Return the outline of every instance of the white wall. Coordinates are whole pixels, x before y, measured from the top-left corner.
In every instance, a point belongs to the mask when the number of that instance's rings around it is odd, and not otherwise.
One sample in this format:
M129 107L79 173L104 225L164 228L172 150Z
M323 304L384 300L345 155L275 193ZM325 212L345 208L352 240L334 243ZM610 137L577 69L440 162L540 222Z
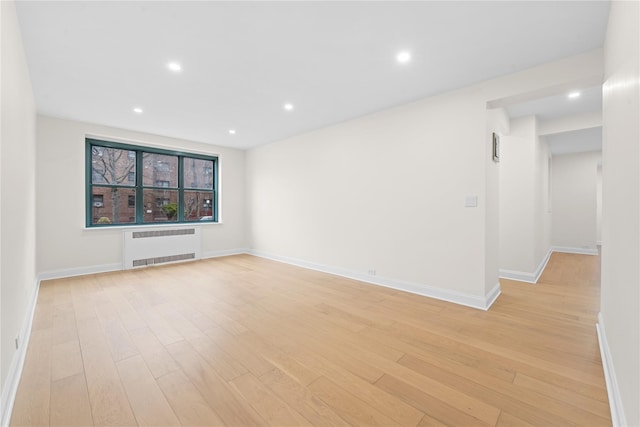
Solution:
M499 272L498 272L500 261L499 257L500 237L500 202L501 198L500 189L500 167L501 163L493 160L493 132L497 133L500 136L510 133L510 121L506 112L503 108L487 109L487 134L486 138L490 141L489 154L485 156L486 170L486 177L485 182L486 190L487 208L485 216L485 295L489 294L491 290L492 284L499 283Z
M92 271L120 269L122 262L122 229L85 229L85 136L90 135L135 143L188 151L219 155L221 191L220 212L221 224L202 224L202 256L211 256L229 251L244 250L247 246L244 231L244 151L123 130L85 123L38 116L37 127L37 167L38 171L37 190L37 271L46 277L67 275ZM63 241L65 250L60 250Z
M248 224L252 247L258 252L280 257L291 258L360 274L374 269L378 276L482 298L496 285L498 265L496 253L498 238L496 227L491 228L486 216L497 212L498 199L493 193L499 186L490 162L490 135L487 131L487 101L563 83L601 73L600 51L583 55L356 119L251 150L247 154ZM463 207L466 195L478 195L478 208Z
M549 173L548 166L549 152L548 145L544 138L538 136L538 123L535 115L511 120L510 133L502 137L501 144L500 197L500 269L502 277L531 281L535 280L550 248L550 229L549 188L548 181Z
M596 224L597 228L596 233L596 239L598 244L601 244L602 238L602 166L601 161L598 166L597 175L597 184L596 207Z
M535 174L533 156L536 137L536 119L533 115L518 119L512 120L509 134L502 137L501 142L500 188L500 269L519 272L532 273L535 269L535 262L533 258L534 222L534 178Z
M552 180L553 194L552 245L556 247L597 251L597 199L598 165L602 158L601 152L586 152L581 153L558 155L553 156L553 176Z
M611 360L605 360L605 365L617 380L617 387L609 387L614 389L613 402L622 404L618 414L626 416L626 423L630 426L640 426L640 319L640 102L640 4L635 2L612 1L605 45L605 83L603 89L603 149L602 276L600 329L608 344Z
M36 179L35 156L35 127L36 115L33 95L14 4L12 1L1 1L0 5L1 23L1 59L0 96L1 100L0 133L0 260L0 296L1 304L0 354L2 397L1 414L4 419L6 412L7 396L16 381L15 372L19 354L15 349L14 338L23 331L30 302L34 296L36 275L35 264L35 216L36 208L35 185Z
M385 112L364 117L249 151L247 160L252 246L256 250L361 272L375 270L379 276L439 286L467 294L484 295L484 257L484 167L485 145L482 140L485 126L485 107L480 98L470 99L467 90L432 98ZM479 196L479 208L464 208L466 194ZM465 117L465 127L458 126L459 117Z
M534 187L535 207L535 229L538 230L534 239L534 260L538 260L538 268L542 265L551 247L552 213L552 196L551 171L552 167L551 162L552 157L549 145L544 137L538 135L535 147L536 174Z

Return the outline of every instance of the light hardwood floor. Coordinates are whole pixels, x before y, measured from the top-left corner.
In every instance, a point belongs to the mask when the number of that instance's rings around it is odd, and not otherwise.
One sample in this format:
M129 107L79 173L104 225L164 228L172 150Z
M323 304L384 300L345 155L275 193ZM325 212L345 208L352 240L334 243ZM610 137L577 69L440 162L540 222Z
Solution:
M13 426L48 425L73 426L98 425L221 425L238 426L261 425L290 426L316 425L499 426L611 426L611 422L595 327L599 303L599 257L554 253L538 285L501 280L503 293L489 311L485 312L245 255L137 270L42 282L30 342L11 422Z

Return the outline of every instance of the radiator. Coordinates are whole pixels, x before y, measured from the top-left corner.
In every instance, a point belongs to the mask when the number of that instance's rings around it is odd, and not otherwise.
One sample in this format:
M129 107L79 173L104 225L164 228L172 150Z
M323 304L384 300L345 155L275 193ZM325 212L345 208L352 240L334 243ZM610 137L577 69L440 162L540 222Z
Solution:
M124 258L123 263L124 269L130 269L138 267L189 260L201 259L201 236L199 227L181 228L165 228L158 230L152 230L124 231L124 246L123 250Z

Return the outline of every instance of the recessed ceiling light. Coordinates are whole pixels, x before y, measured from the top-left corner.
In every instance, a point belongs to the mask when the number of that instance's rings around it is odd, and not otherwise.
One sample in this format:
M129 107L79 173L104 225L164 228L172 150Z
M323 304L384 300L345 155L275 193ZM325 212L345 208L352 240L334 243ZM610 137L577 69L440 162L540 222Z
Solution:
M133 111L138 114L142 114L143 112L144 111L140 108L138 107L134 107L136 108L133 108Z
M411 59L411 53L407 51L403 51L399 53L398 54L396 58L398 62L402 63L406 63L410 61Z
M229 134L234 135L236 134L236 130L235 129L231 129L227 132L229 132Z
M167 64L167 68L168 68L172 71L176 72L180 72L182 69L181 65L179 63L175 62L170 62Z
M571 99L579 98L581 94L580 92L573 92L568 94L568 98Z
M285 103L287 104L284 104L283 108L287 111L292 111L294 108L293 104L289 103Z

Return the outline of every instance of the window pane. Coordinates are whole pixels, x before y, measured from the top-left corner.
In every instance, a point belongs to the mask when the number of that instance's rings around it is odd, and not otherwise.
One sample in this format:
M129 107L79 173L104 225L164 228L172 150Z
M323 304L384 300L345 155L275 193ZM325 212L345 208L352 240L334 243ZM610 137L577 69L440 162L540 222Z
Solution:
M151 186L173 188L177 188L178 184L178 157L174 156L151 153L143 153L143 186Z
M92 191L91 224L123 224L135 222L135 189L129 188L103 187L93 186Z
M135 152L127 150L96 146L92 146L92 183L97 184L102 184L123 185L130 186L135 185ZM133 175L133 181L129 180L132 173ZM134 153L133 159L129 153Z
M184 191L184 198L185 213L184 217L185 221L213 221L213 193L204 191Z
M144 205L144 222L148 223L161 222L176 222L178 219L178 191L174 190L144 189L143 191Z
M213 189L213 161L184 157L184 184L185 188Z

